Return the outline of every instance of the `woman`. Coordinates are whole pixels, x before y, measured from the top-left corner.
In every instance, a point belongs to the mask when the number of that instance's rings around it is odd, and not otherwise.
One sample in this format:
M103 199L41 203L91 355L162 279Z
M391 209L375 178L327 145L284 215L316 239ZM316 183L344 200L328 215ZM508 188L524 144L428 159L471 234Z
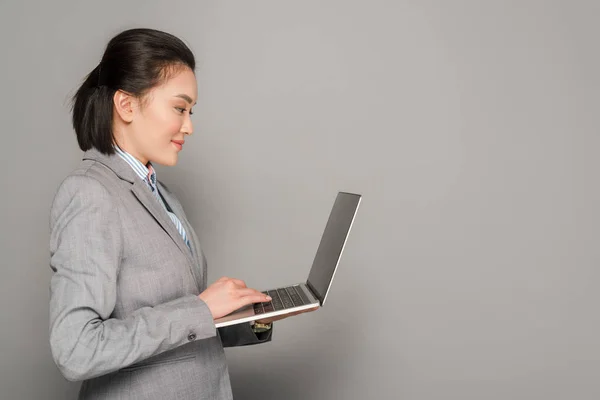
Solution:
M231 399L232 395L223 347L263 343L271 340L273 319L216 329L213 320L249 304L271 300L259 291L246 287L243 281L224 277L207 287L206 264L195 233L175 195L157 179L152 164L175 165L185 140L193 131L191 116L197 93L194 55L183 42L170 34L150 29L135 29L122 32L109 42L100 63L88 76L74 96L72 121L80 148L85 152L81 163L61 184L52 205L50 249L52 269L50 311L50 341L53 358L64 376L71 381L83 380L79 399Z

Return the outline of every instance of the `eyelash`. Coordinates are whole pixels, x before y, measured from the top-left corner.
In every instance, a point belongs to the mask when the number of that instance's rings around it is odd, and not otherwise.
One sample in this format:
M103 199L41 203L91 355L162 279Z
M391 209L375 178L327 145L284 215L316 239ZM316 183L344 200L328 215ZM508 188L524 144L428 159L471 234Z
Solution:
M175 108L181 113L182 113L187 110L185 108L181 108L177 107ZM194 114L191 110L189 112L190 116Z

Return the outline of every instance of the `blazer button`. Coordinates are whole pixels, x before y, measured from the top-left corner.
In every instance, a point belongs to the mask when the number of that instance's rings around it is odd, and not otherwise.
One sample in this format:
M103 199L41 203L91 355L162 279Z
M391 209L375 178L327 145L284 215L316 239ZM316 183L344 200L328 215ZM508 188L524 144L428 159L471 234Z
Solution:
M196 338L196 334L194 333L190 333L187 338L188 338L189 341L194 341Z

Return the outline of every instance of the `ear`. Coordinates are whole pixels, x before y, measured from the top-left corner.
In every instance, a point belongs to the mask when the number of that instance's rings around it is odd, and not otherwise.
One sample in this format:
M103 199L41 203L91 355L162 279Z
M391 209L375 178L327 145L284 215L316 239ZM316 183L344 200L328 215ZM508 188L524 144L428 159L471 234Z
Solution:
M134 114L134 110L136 105L136 99L131 95L121 90L117 90L114 95L113 100L114 106L116 111L118 115L123 121L128 123L132 122Z

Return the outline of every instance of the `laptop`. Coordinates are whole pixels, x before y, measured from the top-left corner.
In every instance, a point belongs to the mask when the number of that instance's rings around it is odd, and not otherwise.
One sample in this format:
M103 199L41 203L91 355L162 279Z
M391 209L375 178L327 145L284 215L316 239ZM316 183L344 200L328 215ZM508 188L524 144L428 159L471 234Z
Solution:
M331 211L306 282L263 291L273 299L269 302L250 304L214 321L217 328L290 313L312 308L324 306L329 291L362 197L360 194L339 192L336 198Z

